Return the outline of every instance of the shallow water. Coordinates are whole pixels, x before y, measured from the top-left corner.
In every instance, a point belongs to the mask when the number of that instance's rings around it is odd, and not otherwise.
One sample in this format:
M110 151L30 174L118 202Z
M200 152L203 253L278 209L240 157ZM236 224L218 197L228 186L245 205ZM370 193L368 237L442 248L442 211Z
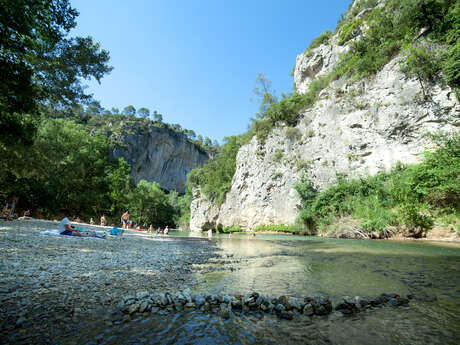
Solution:
M412 300L409 307L393 308L387 307L345 317L335 313L325 317L310 317L298 316L292 321L279 320L276 316L260 314L245 314L225 320L214 314L206 315L198 312L141 318L135 321L107 331L103 336L103 344L308 344L458 344L460 337L460 247L423 242L369 241L342 240L282 235L258 235L254 238L246 235L234 235L232 239L222 236L214 236L212 242L222 250L223 259L209 264L215 269L198 275L199 284L194 287L194 291L206 291L214 293L242 294L253 291L272 296L286 295L296 297L327 295L335 304L344 295L372 297L383 293L414 294L416 299ZM172 236L187 236L188 233L173 232Z

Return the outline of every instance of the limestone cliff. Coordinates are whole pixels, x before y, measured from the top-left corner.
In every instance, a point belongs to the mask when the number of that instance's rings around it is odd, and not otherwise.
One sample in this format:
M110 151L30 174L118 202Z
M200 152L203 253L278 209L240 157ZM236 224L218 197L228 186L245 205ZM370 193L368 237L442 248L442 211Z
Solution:
M460 105L454 93L448 86L434 83L426 87L430 97L424 97L419 81L408 79L401 71L400 62L401 56L397 56L373 77L353 82L344 78L334 81L320 93L317 102L310 108L302 112L298 125L293 128L278 126L269 135L263 146L254 138L239 150L231 190L227 193L225 202L219 207L210 203L198 191L191 207L191 230L199 230L207 227L239 225L248 230L260 224L293 224L298 212L299 200L293 187L304 172L317 188L322 189L336 182L337 173L352 177L374 174L382 170L388 170L398 162L413 163L418 161L422 152L430 143L425 133L440 131L458 131L460 127ZM307 54L300 54L297 58L294 73L295 86L299 93L305 93L312 79L331 71L348 47L338 45L338 34Z
M141 128L138 124L136 127L123 130L116 139L116 144L112 149L111 156L115 158L123 157L131 166L131 174L135 181L145 180L159 183L162 188L169 190L175 190L181 193L185 192L186 175L193 169L202 166L209 158L208 153L189 141L185 135L163 127L149 126L146 128Z

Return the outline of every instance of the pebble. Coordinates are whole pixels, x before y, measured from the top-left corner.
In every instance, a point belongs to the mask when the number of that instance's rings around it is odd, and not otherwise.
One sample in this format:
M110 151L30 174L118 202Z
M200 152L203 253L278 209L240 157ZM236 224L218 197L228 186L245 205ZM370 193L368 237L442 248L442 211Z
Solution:
M68 237L41 235L40 231L57 230L58 222L44 221L14 221L12 222L0 222L0 264L2 268L0 272L0 325L2 336L0 342L17 343L15 328L27 326L28 343L38 344L47 344L46 339L55 339L56 343L65 343L60 338L68 338L70 334L66 323L76 328L85 323L98 323L102 327L128 320L129 312L142 314L150 311L151 307L158 307L151 291L163 291L163 300L165 306L170 304L164 293L168 291L170 282L174 293L181 292L174 289L178 284L191 286L196 282L195 273L203 271L209 260L219 258L216 248L207 241L189 241L177 238L153 238L131 231L119 238L108 236L105 240L93 239L80 239ZM122 312L118 319L104 320L103 315L113 308ZM184 299L181 304L191 303L191 289L185 288L181 293ZM103 228L83 225L81 226L101 232ZM174 262L174 270L170 263Z

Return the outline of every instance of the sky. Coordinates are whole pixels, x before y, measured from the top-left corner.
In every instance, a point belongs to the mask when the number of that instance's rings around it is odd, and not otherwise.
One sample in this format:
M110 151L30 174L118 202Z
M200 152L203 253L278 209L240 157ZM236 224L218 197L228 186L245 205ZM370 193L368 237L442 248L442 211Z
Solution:
M262 72L271 82L276 94L292 92L294 79L290 74L298 55L306 49L312 40L327 29L334 30L341 13L347 9L352 0L330 0L324 1L296 0L71 0L72 7L78 10L77 26L70 34L77 36L92 36L102 47L110 52L110 63L115 69L99 83L89 80L87 91L107 109L116 107L121 110L128 105L132 105L137 109L145 107L163 114L163 122L178 123L183 127L222 143L224 137L243 133L247 130L251 117L255 116L259 105L251 101L257 75Z

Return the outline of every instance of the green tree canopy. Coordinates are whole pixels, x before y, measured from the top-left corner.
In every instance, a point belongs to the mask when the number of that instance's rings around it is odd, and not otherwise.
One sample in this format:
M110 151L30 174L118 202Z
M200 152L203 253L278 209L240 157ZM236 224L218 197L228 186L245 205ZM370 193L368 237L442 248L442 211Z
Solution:
M36 125L34 119L38 113L37 107L42 104L49 104L60 107L88 100L91 97L85 94L81 82L84 79L94 78L98 81L113 68L108 65L109 54L89 37L68 37L69 31L76 26L77 11L71 7L68 0L0 0L0 71L0 124L2 131L0 142L4 145L21 142L30 143Z

